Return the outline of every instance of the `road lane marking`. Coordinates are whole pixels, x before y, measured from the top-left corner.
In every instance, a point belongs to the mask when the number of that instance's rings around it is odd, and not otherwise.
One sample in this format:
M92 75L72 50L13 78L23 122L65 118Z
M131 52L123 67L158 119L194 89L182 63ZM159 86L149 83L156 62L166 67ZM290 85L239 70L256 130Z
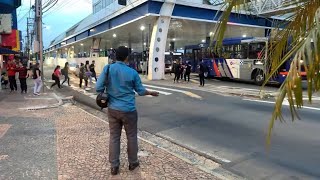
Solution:
M184 94L188 96L193 98L202 99L202 97L198 95L191 92L182 90L167 88L155 86L149 85L144 84L144 86L158 89L167 90L175 92L179 92ZM167 95L171 95L172 93L167 92L163 91L155 90L148 88L146 88L151 90L153 91L157 91L161 94ZM74 77L70 77L70 80L75 80L75 78ZM70 86L74 89L76 89L72 87L74 86ZM76 88L79 89L81 88Z
M145 88L149 91L156 91L160 93L161 94L166 95L170 95L173 94L168 92L156 90L148 88Z
M242 100L254 102L258 102L270 104L275 104L275 102L269 101L260 100L250 99L244 99ZM320 108L311 107L307 106L304 106L300 109L306 109L320 111ZM289 104L288 100L285 100L282 105L289 106Z
M10 124L0 124L0 139L4 136L12 125Z
M188 96L199 99L202 99L202 97L198 95L188 91L181 90L168 88L162 87L152 85L142 84L146 87L148 87L157 89L168 90L170 91L182 93Z

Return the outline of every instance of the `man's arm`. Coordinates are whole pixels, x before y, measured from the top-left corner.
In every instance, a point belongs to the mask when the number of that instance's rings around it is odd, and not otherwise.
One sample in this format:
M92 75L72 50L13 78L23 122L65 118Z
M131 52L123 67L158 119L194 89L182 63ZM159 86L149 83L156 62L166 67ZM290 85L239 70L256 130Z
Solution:
M106 75L107 69L109 65L105 66L98 79L96 85L96 92L100 92L98 93L104 92L105 88Z
M137 72L135 75L135 77L134 81L135 85L134 87L136 92L141 96L151 95L152 96L159 96L159 93L154 91L149 91L144 88L146 87L143 87L140 77Z

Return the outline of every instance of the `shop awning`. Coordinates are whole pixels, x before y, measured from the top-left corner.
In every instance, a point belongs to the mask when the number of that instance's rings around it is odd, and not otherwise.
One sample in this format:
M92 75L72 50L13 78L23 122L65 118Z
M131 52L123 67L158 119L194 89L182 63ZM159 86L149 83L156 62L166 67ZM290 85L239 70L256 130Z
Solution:
M19 54L21 53L5 48L1 48L0 46L0 54Z

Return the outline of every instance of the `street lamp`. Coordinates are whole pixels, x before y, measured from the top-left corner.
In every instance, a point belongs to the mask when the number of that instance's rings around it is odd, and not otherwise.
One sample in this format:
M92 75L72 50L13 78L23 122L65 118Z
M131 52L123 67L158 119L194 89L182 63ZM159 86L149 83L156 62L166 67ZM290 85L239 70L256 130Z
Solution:
M145 30L145 26L142 25L140 28L141 31L144 31Z
M115 34L113 34L113 37L116 38L118 36Z

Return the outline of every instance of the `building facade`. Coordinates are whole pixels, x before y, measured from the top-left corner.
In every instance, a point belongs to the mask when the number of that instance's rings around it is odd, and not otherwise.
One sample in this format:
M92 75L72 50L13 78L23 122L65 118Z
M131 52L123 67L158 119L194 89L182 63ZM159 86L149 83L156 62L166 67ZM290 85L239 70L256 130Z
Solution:
M48 57L56 59L59 58L67 60L71 58L86 59L102 57L110 58L113 49L121 45L126 46L133 52L147 54L142 56L148 61L148 79L164 79L164 66L165 52L183 50L185 45L197 44L209 41L221 13L220 6L213 6L202 0L171 0L167 1L155 0L127 0L127 5L123 6L119 5L117 0L93 0L92 6L93 13L53 40L50 45L45 51ZM227 28L226 37L239 37L243 36L264 37L267 35L267 31L272 25L272 19L253 16L235 14L231 14Z

